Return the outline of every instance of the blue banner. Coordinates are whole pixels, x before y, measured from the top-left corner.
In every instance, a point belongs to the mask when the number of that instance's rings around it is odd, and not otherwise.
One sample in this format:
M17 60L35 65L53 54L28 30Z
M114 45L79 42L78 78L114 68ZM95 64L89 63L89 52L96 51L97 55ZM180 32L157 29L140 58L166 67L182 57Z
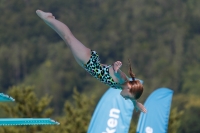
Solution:
M99 102L96 108L89 126L88 132L86 133L128 133L131 120L133 112L134 107L132 102L129 100L125 100L120 94L121 90L113 89L114 88L109 88L108 90L103 96Z
M140 114L139 123L138 121L137 132L135 133L167 133L168 123L170 111L171 104L173 93L173 91L167 88L160 88L156 90L149 96L144 105L146 108L147 109L147 113L146 114L142 113Z

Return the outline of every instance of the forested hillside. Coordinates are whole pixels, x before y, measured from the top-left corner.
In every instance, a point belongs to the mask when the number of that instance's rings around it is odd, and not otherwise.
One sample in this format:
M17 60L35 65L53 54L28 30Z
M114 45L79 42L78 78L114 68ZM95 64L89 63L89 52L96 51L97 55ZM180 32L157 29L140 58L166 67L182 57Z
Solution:
M83 123L83 133L87 130L87 125L98 100L107 89L108 87L104 85L92 77L76 63L71 53L60 37L42 21L38 17L35 13L36 9L52 12L56 18L67 24L75 36L86 46L98 52L101 58L101 62L105 64L111 64L119 59L123 62L122 71L127 72L128 59L130 59L137 78L143 79L145 88L144 93L139 101L144 102L151 92L160 87L167 87L174 90L174 96L172 104L169 128L169 133L198 133L200 129L199 119L200 115L200 56L200 1L194 0L130 0L126 1L118 0L61 0L0 0L0 10L1 14L0 19L0 92L11 94L25 93L24 89L38 96L38 98L46 98L45 106L55 111L47 114L40 117L52 116L66 123L75 118L61 117L72 110L80 110L79 114L73 114L81 117L81 110L83 117L86 113L87 118L82 118L87 123ZM73 107L73 103L78 99L79 95L85 99L85 106L77 106ZM68 127L63 127L59 130L52 126L52 130L58 131L64 133L64 131L72 133L81 131L72 131L70 126ZM137 113L133 117L133 123L130 132L134 132L138 117ZM34 133L38 130L45 133L49 129L34 128L32 129L27 129ZM12 129L0 129L0 131L5 132ZM3 117L8 116L8 114L2 113ZM95 102L90 104L90 98ZM21 117L27 117L26 112ZM19 129L22 133L25 129ZM20 96L24 97L27 95L23 94ZM75 100L71 95L75 95ZM89 117L87 112L90 112ZM4 106L2 108L9 108Z

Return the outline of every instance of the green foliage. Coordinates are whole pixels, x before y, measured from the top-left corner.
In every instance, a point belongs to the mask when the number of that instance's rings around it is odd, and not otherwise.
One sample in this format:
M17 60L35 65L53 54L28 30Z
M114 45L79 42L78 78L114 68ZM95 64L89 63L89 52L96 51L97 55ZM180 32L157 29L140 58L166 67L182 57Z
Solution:
M200 99L198 96L194 95L187 95L179 94L174 97L173 101L174 113L172 109L172 112L170 118L169 128L171 127L172 129L172 125L176 126L175 131L177 131L177 133L183 133L194 132L198 132L199 130L199 118L200 103ZM175 114L177 114L176 115L172 115ZM173 121L176 120L175 122ZM177 129L178 126L178 131ZM177 115L177 117L175 116ZM171 129L170 131L172 131Z
M72 102L67 101L65 104L64 109L64 114L57 120L60 122L60 126L53 126L45 128L44 128L43 132L45 133L49 133L49 131L55 131L55 133L86 133L91 119L91 115L94 109L95 105L95 99L94 95L92 96L88 96L78 93L76 89L74 89L73 94L73 98Z
M81 94L75 89L74 88L72 102L66 101L63 112L63 115L59 116L56 120L61 124L58 126L18 126L0 127L0 132L3 133L19 133L23 132L36 133L40 132L41 133L49 133L50 131L56 133L70 133L74 132L79 133L83 133L87 132L87 131L91 117L93 111L95 106L95 99L94 95L88 96ZM1 103L0 106L3 111L4 117L19 118L44 118L51 117L53 109L48 107L50 103L51 99L49 96L44 96L40 99L38 99L36 95L33 91L34 87L12 87L8 92L8 94L15 98L16 102L17 103Z
M171 109L169 121L168 130L169 133L177 133L179 128L180 128L181 122L182 119L184 115L184 111L180 111L179 113L177 107L176 107Z
M10 88L8 92L8 95L12 96L15 99L16 103L1 103L1 106L6 113L7 113L8 117L47 117L51 116L53 110L51 108L47 108L51 101L51 99L50 97L46 95L39 99L38 98L35 93L33 87L29 87L21 86L23 87L15 86L11 88Z
M97 51L100 55L102 63L112 64L115 60L121 60L123 63L122 71L127 72L127 59L130 58L133 65L133 69L137 77L144 81L144 94L141 100L143 101L154 89L163 86L173 89L175 94L193 94L195 95L200 93L199 84L199 65L200 57L199 52L200 48L199 41L200 27L199 23L200 19L200 14L199 10L200 2L195 0L186 1L180 0L158 0L147 1L145 0L135 0L129 1L111 0L107 1L97 0L86 0L88 1L78 0L59 1L51 0L1 0L0 3L1 20L0 29L0 91L5 92L10 86L22 84L35 86L34 90L40 98L45 94L53 95L52 104L58 116L62 111L63 105L66 99L70 99L73 93L72 88L76 87L81 92L87 92L88 95L95 94L99 99L108 87L93 78L78 66L69 50L64 44L59 36L34 14L36 9L52 12L56 18L67 24L77 38L88 47ZM178 99L176 105L183 108L187 102L182 99ZM187 118L181 124L186 120L191 122L197 118L195 113L191 113L192 116ZM195 106L191 108L198 112L199 108ZM186 129L182 125L180 128ZM191 130L195 128L191 128L186 131ZM184 112L189 114L189 111Z
M4 117L9 118L46 118L51 116L53 112L53 109L48 107L50 103L51 99L49 96L43 96L42 98L38 99L38 98L33 90L35 89L32 87L20 87L16 86L9 89L8 94L14 98L16 102L17 103L0 103L0 107L2 111L3 110ZM8 133L6 132L13 133L27 132L32 133L38 133L36 132L42 129L38 126L32 126L28 127L24 126L14 127L10 126L12 127L0 127L0 132L3 133Z
M136 132L137 124L136 122L132 122L130 126L129 133L135 133Z
M183 118L182 116L181 124L179 130L180 133L197 132L199 132L199 127L200 125L199 120L200 100L199 96L193 95L181 95L177 98L184 99L186 96L187 98L187 100L185 100L186 102L183 107L184 109L184 113L185 111Z

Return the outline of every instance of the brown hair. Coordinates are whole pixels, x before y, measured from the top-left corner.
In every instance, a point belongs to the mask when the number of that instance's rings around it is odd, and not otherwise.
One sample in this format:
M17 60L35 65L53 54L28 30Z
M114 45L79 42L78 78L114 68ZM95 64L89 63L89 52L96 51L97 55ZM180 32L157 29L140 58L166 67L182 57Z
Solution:
M129 71L128 71L132 79L133 80L128 82L131 86L130 93L133 94L134 94L135 98L135 99L139 99L143 92L143 86L139 80L135 80L135 75L132 71L132 69L131 64L129 59L128 58L129 64Z

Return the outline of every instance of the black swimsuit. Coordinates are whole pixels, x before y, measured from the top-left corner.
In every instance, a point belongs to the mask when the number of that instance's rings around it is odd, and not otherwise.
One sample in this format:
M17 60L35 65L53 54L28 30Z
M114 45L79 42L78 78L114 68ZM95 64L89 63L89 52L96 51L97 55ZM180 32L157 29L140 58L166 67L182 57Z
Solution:
M117 85L115 84L119 84L118 83L114 81L112 77L110 76L109 71L109 67L112 65L107 66L103 66L101 65L99 56L96 51L92 51L91 49L91 55L90 59L87 63L87 64L84 65L85 70L91 74L91 75L99 80L105 84L116 89L120 89L114 86Z

